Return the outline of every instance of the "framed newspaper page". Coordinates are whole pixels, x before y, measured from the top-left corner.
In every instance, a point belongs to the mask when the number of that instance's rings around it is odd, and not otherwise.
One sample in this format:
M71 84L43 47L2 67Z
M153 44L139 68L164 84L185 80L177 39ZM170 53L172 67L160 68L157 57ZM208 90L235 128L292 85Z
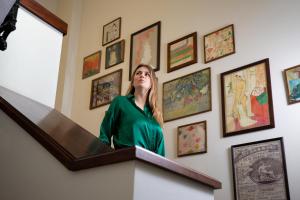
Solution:
M284 152L283 137L242 144L231 146L234 189L235 200L247 200L251 199L260 200L290 200L286 165Z

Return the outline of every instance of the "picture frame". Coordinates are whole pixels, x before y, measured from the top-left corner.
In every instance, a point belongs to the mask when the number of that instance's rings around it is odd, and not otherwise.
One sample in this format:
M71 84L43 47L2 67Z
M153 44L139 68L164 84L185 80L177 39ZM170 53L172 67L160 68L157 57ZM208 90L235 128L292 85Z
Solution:
M259 141L236 145L231 147L234 192L235 200L262 199L275 199L288 200L290 199L287 173L284 149L283 137L276 138Z
M284 76L286 92L287 100L288 104L300 103L300 65L296 65L298 66L291 67L284 70Z
M82 79L84 79L96 74L100 72L101 62L101 51L98 51L94 53L85 57L83 60L83 66L82 75Z
M206 112L211 111L211 72L210 67L202 70L191 73L167 82L163 83L163 101L162 105L164 122L166 122Z
M190 123L192 124L183 125L178 127L177 140L177 156L179 157L198 154L206 153L207 151L207 130L206 121L199 121L201 122Z
M218 30L205 35L203 45L204 43L204 63L208 63L213 61L224 57L235 53L235 48L234 29L234 25L232 24Z
M223 136L231 136L275 127L273 109L272 93L269 66L269 59L264 59L226 72L221 74L221 86L222 108Z
M103 26L102 42L102 46L104 46L120 38L121 34L121 17L118 18L108 23Z
M91 89L90 106L90 110L95 108L109 104L115 97L120 95L121 93L122 73L122 69L113 72L93 80L92 79Z
M114 66L119 64L123 62L124 62L124 58L125 44L125 40L121 40L121 41L115 43L107 47L106 46L105 64L105 69L107 69Z
M131 33L130 55L129 78L129 80L131 80L131 76L135 69L139 64L145 64L149 65L153 67L154 71L158 71L160 68L160 53L161 31L161 22L159 21L140 30L132 34Z
M167 44L167 71L168 73L173 71L187 66L192 64L197 63L197 32L195 32L190 34L176 40Z

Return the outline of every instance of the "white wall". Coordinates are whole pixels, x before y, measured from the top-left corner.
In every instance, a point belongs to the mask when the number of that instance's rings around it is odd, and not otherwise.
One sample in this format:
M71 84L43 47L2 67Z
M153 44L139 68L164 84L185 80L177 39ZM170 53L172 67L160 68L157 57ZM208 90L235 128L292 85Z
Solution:
M215 192L216 200L228 200L233 199L233 189L230 147L237 144L283 136L284 140L291 199L299 199L300 193L298 186L300 182L300 175L297 171L300 167L299 156L300 148L298 144L300 139L298 126L300 111L300 104L288 105L286 99L282 71L286 68L300 64L300 28L298 24L300 5L299 1L261 0L246 1L230 0L226 1L194 0L185 1L179 0L154 0L150 1L132 0L125 1L121 0L100 1L92 0L83 2L80 35L78 42L79 48L77 60L74 93L72 104L72 118L95 135L99 134L99 125L103 119L104 113L108 106L101 107L90 111L89 107L91 80L122 68L123 74L122 94L124 95L129 84L128 79L130 43L130 35L135 32L157 21L162 21L161 38L161 69L157 74L159 78L159 97L161 102L162 94L162 83L184 75L211 66L212 78L212 112L205 113L169 122L164 124L164 134L166 142L167 157L185 165L219 179L223 184L223 188ZM222 138L221 115L220 73L263 59L269 57L272 87L275 122L275 128L226 138ZM98 50L102 50L102 58L105 57L105 48L101 46L102 32L103 25L118 17L122 17L122 24L121 39L126 39L125 62L107 70L104 69L104 60L103 58L100 73L84 80L81 79L82 67L82 61L84 57ZM176 158L176 135L178 126L207 119L208 133L208 153L180 158ZM198 63L167 74L166 58L167 43L186 35L195 31L198 31L198 50L199 54ZM236 53L224 58L207 64L203 63L203 35L230 24L235 24Z
M28 97L53 108L55 103L58 74L62 41L62 34L58 31L27 11L20 7L18 14L17 23L16 25L17 29L9 35L8 40L7 38L8 47L6 51L0 53L0 85Z

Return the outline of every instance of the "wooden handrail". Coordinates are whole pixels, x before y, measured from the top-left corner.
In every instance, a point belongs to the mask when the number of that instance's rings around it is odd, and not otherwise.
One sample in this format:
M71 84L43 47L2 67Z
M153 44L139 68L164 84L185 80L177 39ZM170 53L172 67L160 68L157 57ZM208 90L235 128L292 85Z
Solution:
M68 34L67 33L68 24L66 23L47 9L37 2L33 0L20 0L20 5L38 17L53 27L59 31L64 35Z
M206 175L185 167L140 147L132 147L118 150L114 150L104 144L96 137L57 111L30 99L4 88L0 86L0 109L1 109L24 129L62 163L69 169L75 171L115 163L133 160L139 160L160 168L182 176L205 185L214 189L221 189L221 183L217 180Z

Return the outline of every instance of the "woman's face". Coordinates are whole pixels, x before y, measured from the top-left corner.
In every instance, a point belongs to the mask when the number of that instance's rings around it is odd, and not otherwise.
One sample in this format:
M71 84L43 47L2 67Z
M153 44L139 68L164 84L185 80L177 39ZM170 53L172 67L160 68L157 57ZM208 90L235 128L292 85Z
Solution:
M137 89L138 87L142 88L146 90L149 90L151 87L151 75L149 71L146 67L141 67L137 69L134 76L133 87Z

